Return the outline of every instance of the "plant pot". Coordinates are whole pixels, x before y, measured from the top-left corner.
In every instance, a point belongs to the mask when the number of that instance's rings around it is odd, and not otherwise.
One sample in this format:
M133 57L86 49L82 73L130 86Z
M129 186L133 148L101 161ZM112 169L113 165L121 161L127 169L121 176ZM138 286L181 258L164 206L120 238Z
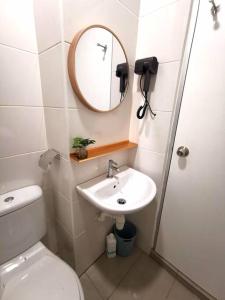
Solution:
M76 148L75 150L75 154L78 158L79 159L84 159L88 157L88 152L86 148L84 147L82 148Z

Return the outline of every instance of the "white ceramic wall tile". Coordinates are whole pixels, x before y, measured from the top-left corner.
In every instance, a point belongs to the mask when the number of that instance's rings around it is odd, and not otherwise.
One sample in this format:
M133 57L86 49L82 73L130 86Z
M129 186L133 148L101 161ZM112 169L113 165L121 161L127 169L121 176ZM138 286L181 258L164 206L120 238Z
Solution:
M48 148L53 148L60 152L60 153L66 157L68 157L68 147L67 142L68 144L67 129L65 111L63 108L45 108L46 129Z
M68 107L71 108L84 108L84 106L75 94L75 93L72 88L69 77L67 69L65 72L67 87L66 85L67 91L67 95ZM65 64L67 67L67 61L70 44L68 43L64 43L65 55Z
M149 176L156 182L157 188L158 189L160 188L164 159L164 155L150 151L139 146L137 150L134 150L130 151L129 156L129 160L131 165L138 170L139 170Z
M74 268L74 258L73 243L73 239L70 233L68 233L57 221L56 223L56 227L58 246L58 255L64 260L73 268Z
M43 152L37 152L28 154L15 156L7 158L0 158L0 194L26 186L36 184L41 185L42 181L42 170L38 166L38 161L40 156Z
M39 56L40 68L42 88L44 106L53 107L65 107L64 94L64 80L63 76L64 76L63 64L62 59L63 59L62 52L62 45L58 43L58 45L44 52Z
M178 0L156 0L158 1L152 0L141 0L140 11L140 16L143 16L148 14L156 10L174 2Z
M71 204L69 200L67 199L62 195L58 193L54 193L53 199L55 206L56 220L57 218L58 222L62 224L62 225L68 233L69 232L72 236L72 221Z
M170 128L171 112L164 112L158 111L156 112L156 116L153 120L151 117L149 112L146 118L139 121L139 132L138 130L139 138L139 145L141 145L141 147L145 148L154 152L162 153L166 153L167 142Z
M41 150L46 149L45 121L43 108L25 107L3 107L3 105L0 109L0 138L1 142L0 147L0 157L10 156L24 153L33 152Z
M50 172L50 176L52 184L54 191L56 191L60 193L65 197L70 200L72 197L71 185L73 181L73 175L71 171L71 166L70 161L61 157L60 160L55 159L52 165L51 164Z
M60 41L61 39L60 16L59 0L33 0L34 2L34 11L36 27L37 37L38 51L41 52L54 45Z
M128 152L126 151L122 151L120 152L116 152L101 158L89 161L88 161L84 164L80 164L72 163L72 167L74 180L74 184L78 184L89 180L93 178L103 174L107 172L108 164L109 159L112 159L117 162L119 166L126 165L128 164Z
M65 35L64 39L69 42L71 42L74 36L78 31L87 26L93 24L100 24L104 25L108 27L116 33L124 46L128 56L129 63L133 65L135 56L138 19L134 14L128 11L126 7L117 1L111 0L104 1L94 0L80 0L75 2L72 0L63 0L64 18L64 25Z
M42 106L42 93L41 88L38 55L27 52L6 46L0 45L0 60L1 70L2 74L0 82L0 105L17 105L38 106Z
M96 139L96 145L101 145L108 144L128 139L129 133L129 126L130 106L130 102L126 101L117 109L113 111L106 114L97 113L89 110L85 108L81 110L73 109L69 110L70 136L70 141L74 136L79 136Z
M19 0L21 1L13 0L2 0L0 3L0 29L1 27L0 36L0 43L10 46L29 51L33 52L37 52L37 47L35 27L34 17L33 10L33 1L27 0Z
M155 80L152 80L151 89L150 100L153 111L154 110L168 111L172 111L173 109L174 103L177 84L180 62L176 61L178 62L173 62L161 64L159 64L158 72L156 78L155 76Z
M148 254L150 253L152 247L153 233L156 219L158 210L158 200L159 199L155 198L152 203L145 208L137 213L133 214L127 216L127 219L135 224L137 228L138 232L137 238L136 241L136 245L141 249Z
M75 241L75 246L74 253L75 251L76 271L77 271L79 275L85 271L89 266L93 264L93 263L105 250L105 238L109 231L109 228L106 227L104 223L101 223L97 221L91 223L91 229L86 231L85 233L78 237Z
M140 18L138 34L137 51L137 57L140 58L152 56L157 56L160 63L170 61L177 60L181 59L185 36L187 23L189 15L190 7L190 1L185 0L181 0L175 2L156 11L151 14Z
M78 237L88 231L92 231L94 236L98 233L98 229L96 232L93 232L93 225L94 227L98 226L101 227L103 226L107 232L112 228L113 222L111 218L106 218L105 222L101 222L97 221L100 211L92 204L75 192L77 194L73 196L76 197L77 201L74 201L73 204L74 218L76 221L74 231L76 237ZM99 255L101 254L100 252Z
M123 4L129 9L137 16L139 16L139 12L141 0L118 0Z

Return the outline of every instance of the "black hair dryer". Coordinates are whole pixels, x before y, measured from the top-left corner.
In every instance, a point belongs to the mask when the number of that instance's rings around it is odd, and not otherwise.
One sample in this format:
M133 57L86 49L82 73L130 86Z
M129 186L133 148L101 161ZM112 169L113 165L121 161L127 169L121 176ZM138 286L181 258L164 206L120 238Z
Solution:
M121 63L123 64L118 64L117 67L116 72L116 76L120 78L120 92L122 96L125 92L126 88L126 81L128 77L128 63Z
M145 98L145 102L143 106L140 106L137 112L137 117L141 120L144 116L148 107L149 107L150 111L153 116L157 115L155 114L154 114L150 106L150 104L148 100L148 95L150 84L150 82L151 76L156 74L158 70L158 61L156 57L150 57L148 58L140 59L135 62L135 67L134 72L139 75L144 76L144 81L143 88L141 82L140 83L140 87L142 94Z

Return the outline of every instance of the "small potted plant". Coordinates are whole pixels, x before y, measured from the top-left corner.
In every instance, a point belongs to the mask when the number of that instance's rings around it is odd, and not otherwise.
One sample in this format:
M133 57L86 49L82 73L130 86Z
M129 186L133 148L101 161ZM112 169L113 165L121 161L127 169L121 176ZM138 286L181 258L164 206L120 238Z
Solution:
M87 138L85 139L80 137L76 137L73 139L73 143L72 148L76 149L75 150L75 154L78 158L79 159L84 159L88 157L88 153L86 147L91 144L93 144L97 141Z

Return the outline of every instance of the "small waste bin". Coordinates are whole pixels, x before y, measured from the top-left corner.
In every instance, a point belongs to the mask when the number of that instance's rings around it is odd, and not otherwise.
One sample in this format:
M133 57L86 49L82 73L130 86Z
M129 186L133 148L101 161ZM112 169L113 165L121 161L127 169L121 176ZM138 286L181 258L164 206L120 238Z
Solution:
M122 230L118 230L116 227L116 225L114 225L113 229L117 242L117 254L120 256L129 256L132 252L136 236L136 229L135 225L130 222L126 221L124 227Z

